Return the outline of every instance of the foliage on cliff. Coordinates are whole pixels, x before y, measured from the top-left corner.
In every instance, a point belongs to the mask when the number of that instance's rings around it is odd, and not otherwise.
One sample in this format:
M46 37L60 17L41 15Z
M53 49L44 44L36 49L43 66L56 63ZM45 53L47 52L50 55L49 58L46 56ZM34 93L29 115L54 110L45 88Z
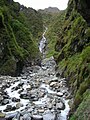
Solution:
M53 14L53 15L50 19L50 21L48 18L49 23L48 21L49 24L48 27L48 30L46 34L48 44L47 45L47 55L46 53L47 57L49 57L53 55L57 55L59 53L55 51L55 45L57 41L59 32L61 31L61 28L63 24L65 16L65 12L67 11L59 11L61 12L57 14Z
M23 66L26 62L30 62L35 59L38 55L39 54L38 47L36 40L36 39L40 39L39 38L42 33L43 29L43 24L41 14L36 11L30 8L25 8L27 7L22 6L18 3L13 2L13 0L7 0L9 1L3 0L1 0L0 3L0 74L2 74L6 75L6 74L10 75L14 75L20 73L23 67Z
M74 102L71 108L70 114L72 115L71 120L89 120L89 115L90 107L89 103L90 93L90 20L88 15L90 12L90 7L89 5L90 1L88 0L69 0L68 7L66 11L66 13L64 21L60 21L61 24L61 22L64 24L60 25L59 25L57 21L54 21L54 24L55 22L57 26L51 25L52 27L49 28L52 30L49 30L54 32L53 34L52 32L52 38L50 38L51 36L49 36L50 40L51 45L52 45L51 41L54 41L55 42L56 41L55 49L57 53L57 55L54 54L55 59L58 65L58 70L59 70L62 77L66 77L67 79L68 85L69 85L72 92L72 95L74 99ZM55 40L54 40L53 38L55 34L56 38ZM85 10L87 11L88 9L88 13L86 14ZM58 18L58 22L60 19L61 18ZM59 28L59 29L57 32L57 28ZM87 90L88 92L88 97L87 94ZM82 115L83 113L83 117ZM54 30L56 31L53 31ZM86 113L87 112L89 113Z

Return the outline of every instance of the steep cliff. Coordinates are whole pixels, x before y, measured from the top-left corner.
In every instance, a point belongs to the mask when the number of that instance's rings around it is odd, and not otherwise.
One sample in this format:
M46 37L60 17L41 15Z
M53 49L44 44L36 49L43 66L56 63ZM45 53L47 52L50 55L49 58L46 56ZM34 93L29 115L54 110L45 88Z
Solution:
M89 120L90 116L90 104L89 106L90 98L90 1L88 0L69 0L68 7L66 11L65 19L64 17L63 20L59 20L62 18L59 18L53 22L53 25L51 22L50 31L48 32L53 31L52 35L49 36L47 32L49 42L49 46L53 45L52 44L51 41L55 40L54 41L54 45L56 41L55 50L57 51L55 52L54 57L57 63L57 70L60 72L61 76L67 78L67 82L71 91L72 91L73 103L71 106L70 117L71 115L70 120ZM54 36L56 36L55 39L54 38ZM52 39L49 38L51 37Z
M22 6L18 3L13 2L13 0L7 0L9 1L3 0L1 0L0 3L0 74L7 75L17 75L21 72L24 65L27 61L30 65L32 60L33 61L37 56L39 56L38 46L36 40L41 36L43 29L43 24L41 14L36 11L30 8L25 8L27 7Z
M56 59L58 66L62 71L61 75L67 78L70 88L72 92L72 96L74 97L74 102L71 108L71 114L74 114L72 118L71 116L71 120L89 120L90 108L89 102L90 96L90 26L89 28L90 21L89 17L90 11L89 0L70 0L68 6L66 15L64 23L62 27L62 31L60 32L56 46L56 51L60 52L59 53L58 57ZM89 12L86 12L87 11Z

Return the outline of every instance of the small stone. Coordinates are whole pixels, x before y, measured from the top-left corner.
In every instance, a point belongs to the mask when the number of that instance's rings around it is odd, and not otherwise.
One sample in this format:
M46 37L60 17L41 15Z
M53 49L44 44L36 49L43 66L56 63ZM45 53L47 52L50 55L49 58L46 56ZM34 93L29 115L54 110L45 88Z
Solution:
M50 85L50 87L56 86L57 82L51 82Z
M58 103L56 105L56 109L60 110L64 110L65 108L65 106L63 102Z
M20 100L20 99L13 97L12 100L14 102L19 102Z
M5 105L9 103L9 100L8 99L4 99L2 102L2 105Z
M16 109L20 109L18 108L23 107L23 103L22 105L19 101L16 105Z
M33 115L32 118L34 120L43 120L43 117L40 115Z
M52 103L51 105L50 103L48 108L51 109L52 109Z
M50 81L57 82L58 82L58 78L56 77L55 77Z
M62 97L63 95L63 93L59 92L58 91L57 96Z
M44 113L44 109L39 109L38 112L40 113Z
M23 92L20 94L20 98L25 99L29 99L30 98L27 93Z

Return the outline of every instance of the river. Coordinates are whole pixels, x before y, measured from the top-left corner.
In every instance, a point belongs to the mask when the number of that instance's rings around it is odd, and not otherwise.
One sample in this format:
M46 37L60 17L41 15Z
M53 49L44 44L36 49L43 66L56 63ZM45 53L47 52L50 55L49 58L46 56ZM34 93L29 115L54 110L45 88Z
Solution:
M68 96L70 95L67 87L66 80L65 78L61 78L56 76L56 72L55 70L56 64L54 60L53 56L49 58L46 58L44 57L41 63L41 66L36 65L34 66L28 67L23 70L21 75L20 77L2 76L0 78L0 117L4 118L8 120L10 119L17 120L67 120L67 117L70 109L68 103L69 101ZM39 49L42 54L44 54L45 50L44 50L46 43L45 33L47 29L46 29L44 33L40 42Z

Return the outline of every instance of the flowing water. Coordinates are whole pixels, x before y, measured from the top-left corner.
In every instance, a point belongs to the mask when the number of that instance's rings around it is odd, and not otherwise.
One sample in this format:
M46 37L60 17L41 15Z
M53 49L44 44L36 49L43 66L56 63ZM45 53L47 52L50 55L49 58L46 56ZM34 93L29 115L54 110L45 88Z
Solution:
M55 68L56 64L53 57L49 57L51 58L44 58L41 63L41 66L34 66L28 67L23 70L23 75L22 73L20 77L0 76L0 81L2 81L0 84L0 111L1 111L3 115L4 113L6 118L13 116L12 118L16 116L16 114L19 114L19 118L18 116L17 120L28 120L32 119L39 120L67 120L67 116L69 112L70 109L68 104L69 100L67 99L70 94L69 93L66 82L65 78L56 77L56 73ZM44 36L46 31L45 31L40 42L39 49L42 54L44 53L44 49L46 45L46 39Z

